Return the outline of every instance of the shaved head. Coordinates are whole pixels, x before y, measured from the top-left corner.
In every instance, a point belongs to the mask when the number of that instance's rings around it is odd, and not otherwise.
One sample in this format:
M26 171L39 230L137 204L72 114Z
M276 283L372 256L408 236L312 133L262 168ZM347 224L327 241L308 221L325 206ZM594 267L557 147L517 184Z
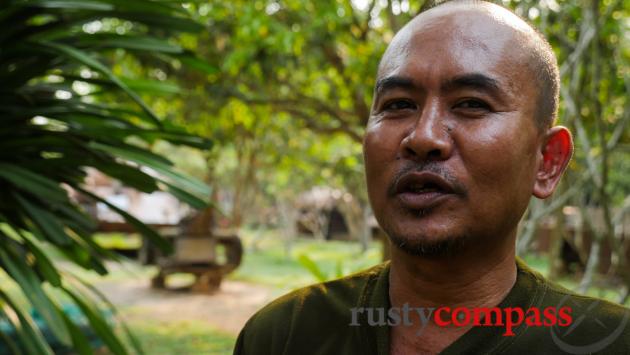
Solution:
M454 30L452 34L460 36L462 41L469 41L470 46L479 46L483 49L487 45L482 41L475 41L471 36L467 36L467 32L473 28L478 31L487 31L487 41L501 42L512 52L518 52L519 64L512 70L526 70L528 74L528 79L535 83L537 93L535 109L533 113L536 124L541 131L552 126L556 120L559 100L559 72L556 58L551 47L543 35L526 21L508 9L487 1L461 0L447 0L436 4L419 14L402 29L395 36L384 55L379 66L378 80L386 73L387 69L396 65L396 55L407 49L414 36L423 30L430 29L437 31ZM444 28L444 18L451 17L454 24L450 29ZM486 22L488 26L479 26L479 22Z
M364 152L369 195L377 220L397 247L409 254L436 257L458 254L470 249L499 242L510 244L516 237L516 227L526 208L532 195L546 197L551 190L538 178L552 175L539 173L548 165L550 153L558 151L558 171L562 171L570 150L570 133L561 127L552 127L558 104L558 71L555 58L549 45L531 25L507 9L489 2L475 1L449 1L420 13L396 34L384 54L379 67L371 113L364 141Z

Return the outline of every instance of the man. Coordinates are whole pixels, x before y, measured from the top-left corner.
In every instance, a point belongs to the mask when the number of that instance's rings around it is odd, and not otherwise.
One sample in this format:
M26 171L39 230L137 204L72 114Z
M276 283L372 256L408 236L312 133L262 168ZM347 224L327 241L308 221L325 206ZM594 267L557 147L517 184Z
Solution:
M524 21L506 9L489 3L452 1L429 10L416 17L394 37L379 65L372 110L363 145L369 198L376 218L393 243L391 262L345 278L299 290L278 299L253 316L238 337L235 354L447 354L630 353L630 311L616 304L576 295L545 280L515 258L516 229L532 195L543 200L553 193L572 154L572 137L565 127L553 126L558 104L558 68L552 51L544 39Z

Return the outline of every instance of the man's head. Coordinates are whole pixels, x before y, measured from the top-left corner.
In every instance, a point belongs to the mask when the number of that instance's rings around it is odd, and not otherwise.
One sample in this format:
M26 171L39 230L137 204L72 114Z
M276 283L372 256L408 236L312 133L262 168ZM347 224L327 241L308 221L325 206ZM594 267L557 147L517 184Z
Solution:
M364 142L364 150L369 197L377 219L394 243L407 252L423 255L440 255L462 248L468 243L486 243L515 237L516 227L531 197L546 198L552 194L571 155L572 145L569 132L564 127L551 127L557 110L558 74L554 56L545 40L525 22L504 8L486 2L451 2L421 13L395 36L383 57L379 68L372 111Z

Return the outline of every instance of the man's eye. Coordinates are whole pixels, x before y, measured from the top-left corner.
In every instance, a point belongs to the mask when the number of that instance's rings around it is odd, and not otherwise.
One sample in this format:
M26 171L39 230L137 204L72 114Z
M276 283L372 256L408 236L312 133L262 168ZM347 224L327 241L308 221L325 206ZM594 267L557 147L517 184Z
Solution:
M469 99L470 100L465 100L458 103L453 107L456 108L461 109L486 110L490 110L490 106L484 102L479 100L475 100Z
M383 111L392 111L410 109L415 109L416 105L412 102L407 100L396 100L386 103L383 107Z

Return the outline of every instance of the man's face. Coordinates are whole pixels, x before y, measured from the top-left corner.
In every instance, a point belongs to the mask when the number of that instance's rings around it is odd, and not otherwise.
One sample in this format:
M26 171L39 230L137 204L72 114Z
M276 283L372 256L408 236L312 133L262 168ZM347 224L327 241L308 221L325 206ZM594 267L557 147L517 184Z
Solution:
M528 203L535 182L536 168L542 159L540 134L534 120L537 93L534 79L525 64L526 56L514 39L518 33L482 14L472 12L467 14L427 16L409 26L395 38L384 58L379 73L371 115L364 141L364 152L369 197L377 220L394 242L404 248L430 254L433 247L463 241L496 240L514 235L516 226Z

